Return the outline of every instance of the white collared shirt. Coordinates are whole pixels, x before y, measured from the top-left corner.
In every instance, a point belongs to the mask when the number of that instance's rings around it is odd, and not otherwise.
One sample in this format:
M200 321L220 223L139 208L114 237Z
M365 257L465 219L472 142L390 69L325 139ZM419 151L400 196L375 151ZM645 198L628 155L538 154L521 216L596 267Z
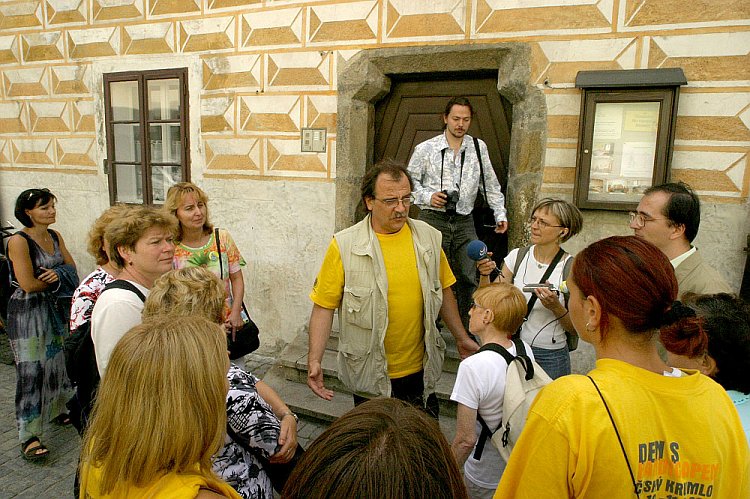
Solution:
M450 147L444 133L417 145L409 162L408 170L413 179L415 203L420 209L430 209L444 212L444 208L435 208L431 206L430 201L433 194L442 190L459 190L459 199L456 209L457 213L463 215L472 214L477 194L482 190L478 155L471 135L465 134L457 155ZM478 140L482 160L488 204L492 208L496 222L507 221L507 215L502 191L491 163L485 142ZM462 168L461 163L462 154L464 159Z
M675 270L679 265L681 263L697 251L696 247L691 246L691 248L687 251L671 260L670 261L670 262Z

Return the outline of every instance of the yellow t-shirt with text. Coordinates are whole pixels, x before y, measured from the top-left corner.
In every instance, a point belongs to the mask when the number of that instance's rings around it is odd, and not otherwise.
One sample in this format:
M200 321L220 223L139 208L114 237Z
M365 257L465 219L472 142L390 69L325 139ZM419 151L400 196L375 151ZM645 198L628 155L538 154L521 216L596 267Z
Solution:
M421 285L419 279L412 235L407 224L396 234L376 234L381 247L388 284L388 315L389 321L384 343L389 377L395 379L419 372L423 366L424 346L423 305ZM316 304L327 309L335 309L340 305L344 288L345 276L338 245L334 237L328 248L310 298ZM443 290L457 282L441 248L440 278Z
M687 375L679 378L663 376L618 360L598 359L595 369L589 373L599 387L616 423L641 498L666 499L685 499L709 497L723 499L750 498L750 452L738 414L725 390L708 377L691 370L683 370ZM634 488L617 435L594 385L584 376L573 375L561 377L542 389L531 406L523 431L514 448L495 495L496 499L554 497L628 499L635 497Z

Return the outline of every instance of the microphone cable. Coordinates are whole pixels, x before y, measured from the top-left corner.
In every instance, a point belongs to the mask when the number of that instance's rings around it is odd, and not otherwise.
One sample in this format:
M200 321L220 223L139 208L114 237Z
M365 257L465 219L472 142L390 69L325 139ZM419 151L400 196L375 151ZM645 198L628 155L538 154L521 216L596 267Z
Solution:
M569 312L566 308L566 312L563 315L552 320L540 328L533 338L529 346L533 346L534 343L536 339L543 330L547 327L555 322L560 320L566 316ZM552 343L556 345L556 342L553 334L552 339Z

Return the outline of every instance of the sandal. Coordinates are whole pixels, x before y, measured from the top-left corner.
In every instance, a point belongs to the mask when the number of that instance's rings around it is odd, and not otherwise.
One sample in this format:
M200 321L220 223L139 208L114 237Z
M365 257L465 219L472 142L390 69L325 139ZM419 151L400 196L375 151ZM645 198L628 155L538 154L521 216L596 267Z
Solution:
M42 444L38 437L32 437L21 444L21 453L23 458L28 461L38 461L48 456L49 450Z

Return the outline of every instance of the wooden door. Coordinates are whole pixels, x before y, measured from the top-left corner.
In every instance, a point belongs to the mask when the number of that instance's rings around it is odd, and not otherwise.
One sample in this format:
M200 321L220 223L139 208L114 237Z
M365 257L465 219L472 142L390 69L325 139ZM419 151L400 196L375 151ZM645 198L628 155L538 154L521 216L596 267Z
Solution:
M474 116L468 133L485 141L493 167L506 197L506 208L511 209L507 204L507 185L512 105L497 93L497 74L479 74L474 72L466 75L451 76L439 75L393 79L390 93L376 105L374 158L376 162L384 158L390 158L407 164L416 145L443 132L443 113L448 100L454 96L466 96L474 107ZM498 262L507 254L507 234L478 233L478 237L486 242ZM413 208L412 216L416 216L417 209Z

